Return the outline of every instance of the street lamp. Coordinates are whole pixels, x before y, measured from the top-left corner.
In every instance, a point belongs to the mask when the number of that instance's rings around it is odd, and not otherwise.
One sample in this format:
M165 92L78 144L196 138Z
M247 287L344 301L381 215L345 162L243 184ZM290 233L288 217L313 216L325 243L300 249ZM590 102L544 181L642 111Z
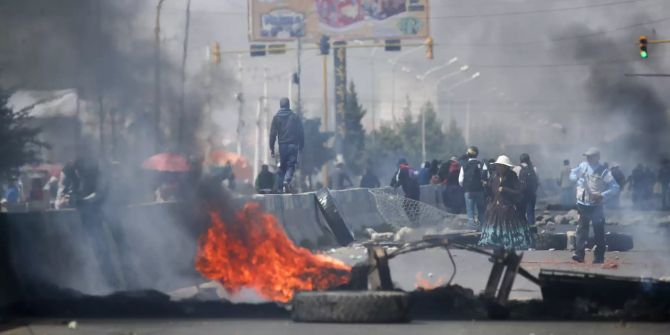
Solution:
M470 137L470 101L468 100L466 107L466 116L464 137L467 143L469 143ZM461 81L453 85L447 89L447 95L449 95L452 91L460 86L472 81L481 76L481 72L475 72L471 77Z
M423 46L419 46L412 49L410 49L400 54L392 59L388 59L388 63L392 65L392 76L393 74L392 83L392 116L395 123L395 111L396 89L396 67L400 59L410 54L419 50L423 49ZM408 70L404 72L409 72Z
M423 74L421 75L417 75L417 79L422 81L426 79L429 75L447 67L458 61L458 57L455 57L451 59L446 63L440 66L435 67L430 69Z

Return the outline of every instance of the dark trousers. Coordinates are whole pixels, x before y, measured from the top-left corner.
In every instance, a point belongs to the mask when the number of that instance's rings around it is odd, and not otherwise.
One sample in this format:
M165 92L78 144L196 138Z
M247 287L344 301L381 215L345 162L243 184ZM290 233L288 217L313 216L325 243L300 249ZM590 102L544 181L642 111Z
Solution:
M294 175L296 168L298 157L298 145L292 144L279 144L280 166L278 180L280 186L284 184L290 184Z
M589 234L589 226L592 222L595 242L594 257L596 259L603 259L604 257L606 247L605 242L605 230L604 232L605 219L602 205L594 206L587 206L578 204L578 210L580 214L579 223L576 234L576 239L575 254L581 258L584 258L585 253L585 249Z
M533 194L531 196L530 194L525 196L525 214L526 220L529 225L534 225L535 223L535 211L537 195Z
M670 186L666 183L662 183L661 187L662 189L662 209L666 209L670 208Z

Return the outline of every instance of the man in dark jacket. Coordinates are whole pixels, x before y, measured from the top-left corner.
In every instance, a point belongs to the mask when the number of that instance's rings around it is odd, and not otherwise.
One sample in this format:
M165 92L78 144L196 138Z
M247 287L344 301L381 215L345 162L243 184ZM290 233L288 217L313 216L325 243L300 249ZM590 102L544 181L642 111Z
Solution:
M299 152L304 148L304 135L302 122L300 117L290 109L290 103L287 97L280 100L280 109L274 117L271 125L269 142L271 155L275 158L275 141L277 141L279 146L280 165L279 178L280 185L282 185L283 192L287 193L291 193L291 182L296 168Z
M259 193L264 194L272 193L274 187L275 181L275 175L269 171L269 167L267 164L263 164L261 170L256 179L255 184L256 191Z
M360 187L363 188L378 188L381 186L380 182L378 178L372 171L370 168L367 168L364 174L361 179L360 183Z
M469 227L473 229L479 230L485 222L486 201L485 186L487 171L486 165L481 162L477 159L479 152L477 147L473 146L467 149L467 161L462 165L459 176L459 183L463 188L465 192L464 196ZM475 210L477 211L478 225L475 224Z
M418 225L419 213L416 204L416 202L420 201L420 186L417 179L416 172L409 165L406 159L401 158L398 163L398 169L393 178L390 185L395 188L402 187L404 194L403 207L410 221L414 225Z
M392 178L390 186L395 188L402 187L405 197L416 201L420 201L420 186L417 179L416 171L412 169L406 159L401 158L398 163L398 169Z

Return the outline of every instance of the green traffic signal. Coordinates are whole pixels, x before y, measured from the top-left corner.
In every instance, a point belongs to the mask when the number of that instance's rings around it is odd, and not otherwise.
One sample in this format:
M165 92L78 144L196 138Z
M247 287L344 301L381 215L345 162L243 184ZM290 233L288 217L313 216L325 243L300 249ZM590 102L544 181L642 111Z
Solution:
M643 60L644 59L648 58L648 54L647 49L648 41L647 37L643 35L644 36L640 36L639 40L640 56Z

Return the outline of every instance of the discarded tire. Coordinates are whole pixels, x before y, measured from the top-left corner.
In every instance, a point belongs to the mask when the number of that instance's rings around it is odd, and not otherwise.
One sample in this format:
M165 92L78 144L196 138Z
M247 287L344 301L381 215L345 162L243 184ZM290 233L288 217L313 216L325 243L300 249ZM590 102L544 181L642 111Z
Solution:
M334 291L332 292L305 292L299 293L293 298L292 307L292 320L298 322L323 322L346 323L397 323L409 321L409 295L403 292L387 291Z
M608 251L628 251L634 248L634 245L632 236L628 234L616 233L612 233L608 232L605 236L605 242ZM587 242L587 248L592 248L596 242L591 236Z
M328 190L325 188L316 192L316 198L317 204L335 238L339 245L346 246L354 241L354 237L352 231L347 226L338 210L334 199Z
M548 250L552 249L557 250L566 250L568 243L567 237L565 233L543 233L537 235L535 243L535 249L540 250Z

